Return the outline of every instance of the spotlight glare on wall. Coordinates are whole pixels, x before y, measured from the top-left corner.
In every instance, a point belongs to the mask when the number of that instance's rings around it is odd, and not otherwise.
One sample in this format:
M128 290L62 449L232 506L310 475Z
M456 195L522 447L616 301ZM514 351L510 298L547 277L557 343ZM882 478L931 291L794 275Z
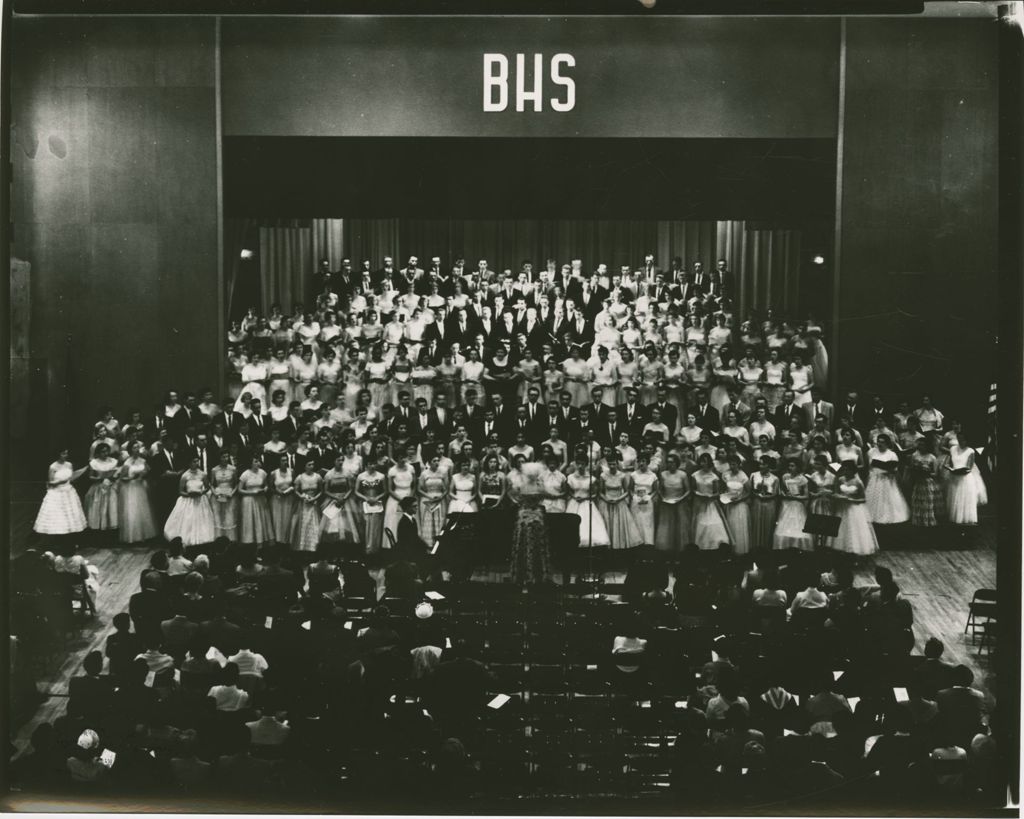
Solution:
M815 255L812 260L815 265L823 265L825 262L825 258L821 255Z
M254 252L250 249L242 249L240 254L240 258L244 260L248 260L254 257Z

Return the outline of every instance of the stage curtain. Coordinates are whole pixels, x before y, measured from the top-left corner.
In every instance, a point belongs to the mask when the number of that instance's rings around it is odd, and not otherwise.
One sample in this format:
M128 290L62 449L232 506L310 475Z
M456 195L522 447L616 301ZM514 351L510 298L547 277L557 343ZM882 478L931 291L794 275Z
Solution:
M276 226L260 226L259 231L259 262L261 309L267 313L274 303L280 304L287 313L297 303L308 304L316 295L311 292L312 276L316 263L313 251L313 230L308 220L301 223L289 224L282 223Z
M258 221L253 218L225 219L224 228L224 246L225 260L224 269L225 303L227 307L227 314L230 319L241 318L249 304L254 303L259 296L258 282L250 281L253 277L249 275L258 263L254 260L242 261L241 252L246 248L255 251L258 243Z
M343 219L312 219L312 236L313 246L312 250L314 265L319 265L320 260L325 258L329 260L331 270L336 271L340 269L341 261L345 257Z
M413 254L425 270L432 255L439 255L445 268L460 255L471 270L484 257L492 269L517 271L524 260L532 260L535 270L543 269L546 258L555 258L560 265L578 257L588 271L604 261L614 273L622 264L639 265L647 252L654 253L658 266L668 270L674 257L680 257L688 270L698 260L710 271L718 258L725 258L737 277L735 308L739 315L769 307L790 311L799 309L799 279L801 260L801 235L799 230L748 226L744 221L558 220L469 220L388 218L384 219L331 219L263 221L227 220L225 242L229 316L239 316L248 304L258 299L265 313L275 301L288 310L297 301L305 303L315 298L311 275L321 258L327 258L335 271L346 256L357 270L362 260L368 260L375 271L389 254L401 268ZM253 244L258 224L258 284L247 282L245 263L240 261L240 250Z
M801 231L786 229L749 229L744 221L718 221L717 226L717 245L716 258L725 258L737 277L735 305L742 316L753 310L763 310L768 307L790 311L799 307L799 279L801 260Z

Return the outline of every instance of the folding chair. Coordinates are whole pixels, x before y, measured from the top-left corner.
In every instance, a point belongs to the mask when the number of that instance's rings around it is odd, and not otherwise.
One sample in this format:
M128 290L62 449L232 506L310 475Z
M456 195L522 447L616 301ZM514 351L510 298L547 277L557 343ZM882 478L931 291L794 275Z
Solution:
M995 589L982 588L975 591L969 606L968 617L965 625L964 634L970 629L972 633L972 638L976 635L979 625L978 618L982 618L987 622L996 620L998 612L997 593Z

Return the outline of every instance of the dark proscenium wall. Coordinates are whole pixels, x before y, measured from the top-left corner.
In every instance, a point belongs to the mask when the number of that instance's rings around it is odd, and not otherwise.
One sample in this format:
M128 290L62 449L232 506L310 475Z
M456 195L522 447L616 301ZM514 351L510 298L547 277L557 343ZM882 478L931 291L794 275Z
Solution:
M964 416L972 441L982 442L989 381L994 377L997 288L997 59L996 20L849 20L847 24L847 85L843 164L842 241L838 323L840 384L883 393L919 395L929 390L946 413Z
M28 419L12 419L40 442L80 441L98 405L109 402L120 412L135 405L147 412L169 386L184 388L216 383L218 372L218 272L217 153L214 19L152 18L22 18L14 20L12 71L14 255L31 263L31 355L46 372L45 386L30 396Z
M229 136L392 136L786 138L835 136L839 19L660 17L646 18L556 17L548 18L225 18L222 31L224 133ZM515 111L515 54L525 54L527 89L532 88L534 54L542 54L545 73L555 54L571 54L576 64L565 73L575 81L575 106L568 112L553 111L547 100L564 94L546 75L542 84L543 111ZM510 60L509 105L503 112L483 111L483 54L502 53Z

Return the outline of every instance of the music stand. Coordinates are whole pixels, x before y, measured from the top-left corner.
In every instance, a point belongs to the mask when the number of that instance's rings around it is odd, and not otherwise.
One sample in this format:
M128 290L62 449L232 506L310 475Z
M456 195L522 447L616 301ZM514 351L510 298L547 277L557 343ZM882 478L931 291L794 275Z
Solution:
M805 522L804 533L818 536L835 538L837 536L841 520L840 516L817 514L809 514Z

